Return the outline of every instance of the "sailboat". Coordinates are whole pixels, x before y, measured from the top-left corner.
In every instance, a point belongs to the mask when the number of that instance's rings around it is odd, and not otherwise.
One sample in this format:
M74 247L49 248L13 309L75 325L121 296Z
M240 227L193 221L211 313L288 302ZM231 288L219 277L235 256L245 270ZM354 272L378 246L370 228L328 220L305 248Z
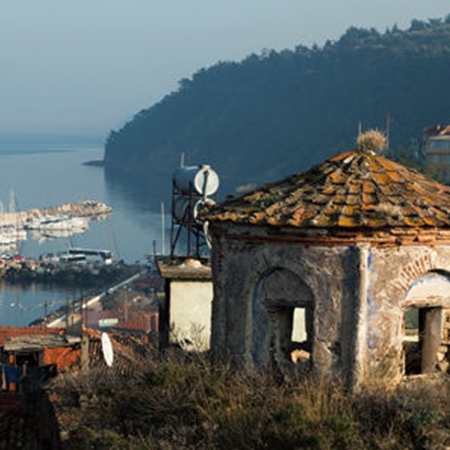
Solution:
M19 241L26 240L26 232L21 224L20 215L16 210L16 203L14 191L10 190L10 196L9 211L5 214L4 206L0 199L0 251L3 257L12 257L21 259L19 248Z

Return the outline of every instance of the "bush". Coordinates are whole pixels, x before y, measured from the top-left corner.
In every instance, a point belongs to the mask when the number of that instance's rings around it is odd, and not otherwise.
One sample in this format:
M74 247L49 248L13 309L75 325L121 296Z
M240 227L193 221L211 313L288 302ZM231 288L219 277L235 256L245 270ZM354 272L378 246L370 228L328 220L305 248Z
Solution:
M449 384L445 382L428 388L408 386L389 391L382 389L351 393L332 380L310 378L282 383L270 373L256 372L236 372L226 365L212 365L204 355L176 351L161 355L154 355L136 364L135 372L126 376L98 370L60 375L49 387L65 438L64 449L104 448L136 450L153 449L206 449L210 450L307 449L381 450L386 449L436 449L450 444Z

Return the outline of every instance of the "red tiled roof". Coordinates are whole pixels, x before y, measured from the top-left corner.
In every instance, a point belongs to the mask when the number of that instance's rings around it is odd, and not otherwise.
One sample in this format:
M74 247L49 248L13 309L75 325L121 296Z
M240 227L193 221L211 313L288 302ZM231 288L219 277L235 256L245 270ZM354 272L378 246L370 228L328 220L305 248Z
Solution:
M120 315L119 311L111 310L104 310L100 311L94 310L84 310L83 313L84 322L86 327L98 327L101 320L108 319L118 319Z
M152 275L154 276L145 277L136 279L133 283L135 286L143 288L160 288L164 287L164 278L158 275Z
M123 330L139 332L148 333L151 331L157 331L152 328L152 320L157 322L157 318L158 314L156 313L144 313L126 322L117 325L112 329L119 330Z
M424 131L424 135L426 139L434 137L445 136L449 136L450 134L450 125L443 126L439 125L434 126L426 128Z
M0 326L0 347L3 347L8 339L13 337L30 336L42 335L57 334L61 334L65 332L65 329L53 328L48 328L40 326L19 327L9 326Z
M305 172L291 176L279 182L268 184L250 193L229 199L212 207L205 216L209 221L230 222L237 224L268 225L276 227L315 228L375 229L397 227L415 228L426 227L450 228L450 188L435 181L414 170L410 169L376 154L354 150L329 159Z

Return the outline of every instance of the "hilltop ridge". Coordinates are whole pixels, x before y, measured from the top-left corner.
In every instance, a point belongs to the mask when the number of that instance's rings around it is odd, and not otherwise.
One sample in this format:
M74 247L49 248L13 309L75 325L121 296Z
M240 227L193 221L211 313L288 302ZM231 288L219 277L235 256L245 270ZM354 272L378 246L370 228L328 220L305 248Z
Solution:
M190 78L181 80L177 91L166 96L159 102L139 112L119 130L111 131L106 141L104 160L106 169L121 172L168 174L179 165L180 155L185 152L187 164L211 163L228 187L246 183L258 184L300 171L330 156L355 147L358 126L385 129L389 118L391 152L410 145L412 139L420 139L424 127L449 121L450 71L450 15L445 19L434 19L427 22L413 20L409 29L402 31L395 26L381 33L374 29L350 28L338 41L327 41L322 47L314 46L310 48L300 45L293 50L269 51L251 55L240 62L219 62L211 67L201 69Z

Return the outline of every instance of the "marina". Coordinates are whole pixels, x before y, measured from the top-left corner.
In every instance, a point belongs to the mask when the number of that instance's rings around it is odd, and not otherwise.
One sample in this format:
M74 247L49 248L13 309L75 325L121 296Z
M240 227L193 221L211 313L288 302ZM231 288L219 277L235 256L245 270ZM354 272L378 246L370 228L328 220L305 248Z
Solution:
M0 214L0 243L1 257L9 259L12 256L19 253L20 243L30 238L40 241L62 237L69 237L77 233L82 233L88 229L90 220L103 220L111 213L112 209L103 203L91 201L84 201L52 207L42 208L35 208L20 212L12 210L7 213Z
M0 246L1 264L4 269L9 267L8 277L12 281L0 280L0 325L25 326L83 297L92 295L99 289L89 285L88 281L95 276L96 271L103 273L116 268L123 262L122 267L140 265L141 270L145 263L144 255L162 251L161 236L161 199L155 190L151 196L138 195L136 191L122 186L118 180L103 177L103 169L84 165L85 161L101 158L102 151L101 147L63 147L51 151L32 145L22 148L9 151L6 145L0 143L0 178L3 189L15 191L15 215L4 209L0 215L0 224L4 224L12 238ZM86 217L89 226L81 231L77 228L45 229L24 229L23 225L27 218L56 217ZM114 262L110 267L99 261L98 268L91 260L101 258L95 255L77 256L68 256L71 249L98 249L110 251ZM80 262L55 262L47 265L38 260L51 254L70 259L81 258ZM83 278L69 274L85 270L87 275ZM67 269L56 276L56 268L66 265ZM25 268L20 274L16 268L23 264ZM53 273L45 274L47 266L52 268ZM94 267L92 275L87 273L89 267ZM0 189L0 198L6 195ZM15 175L21 173L20 179ZM39 182L45 179L48 183ZM30 267L39 268L33 271Z

